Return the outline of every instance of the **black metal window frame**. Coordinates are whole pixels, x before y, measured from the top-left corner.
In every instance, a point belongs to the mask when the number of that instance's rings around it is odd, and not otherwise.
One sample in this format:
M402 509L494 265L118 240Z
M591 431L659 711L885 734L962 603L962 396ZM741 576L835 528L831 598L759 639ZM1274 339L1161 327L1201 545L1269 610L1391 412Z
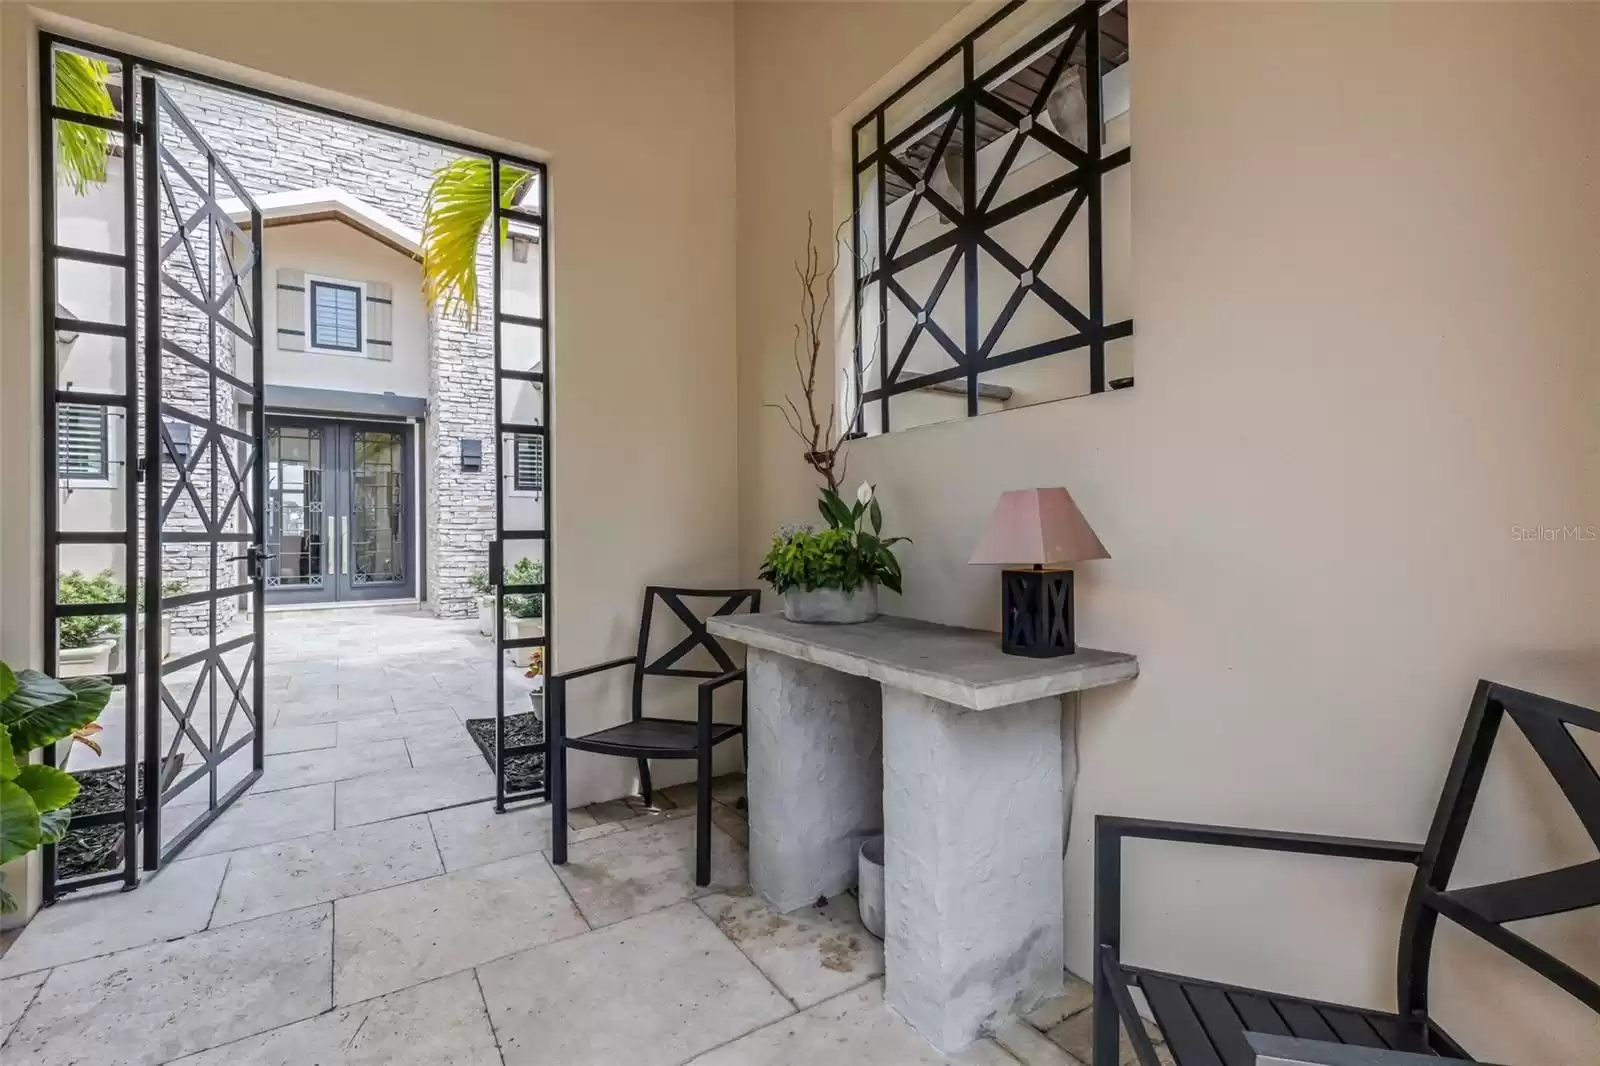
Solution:
M536 493L544 491L544 439L542 435L519 433L513 436L514 453L513 460L513 487L515 491Z
M51 145L58 121L98 127L121 135L128 159L144 139L135 108L138 76L164 75L412 139L489 162L497 174L505 165L536 176L539 193L537 209L504 209L496 198L492 220L497 232L502 220L534 221L540 226L541 316L535 321L496 311L495 350L497 384L506 377L537 378L543 392L544 480L544 527L536 536L543 544L545 579L536 589L544 598L544 636L536 639L546 649L553 647L555 609L552 448L544 427L551 424L554 403L551 358L549 171L543 162L243 84L77 37L39 30L36 126L41 145ZM56 222L57 165L53 150L39 151L40 197L37 218L40 235L43 424L56 426L59 404L96 405L123 412L122 461L133 464L145 430L135 415L141 356L138 343L138 185L126 172L123 191L124 252L108 253L60 245ZM130 572L142 544L138 513L144 474L123 478L125 524L120 530L61 530L57 433L43 433L41 493L43 518L42 587L43 670L54 675L59 667L57 626L63 617L102 614L118 615L126 633L136 633L140 609L138 591L146 576ZM101 604L61 604L57 586L60 547L87 544L119 546L130 566L124 601ZM63 388L53 352L58 329L122 339L125 392L103 393ZM124 303L121 323L81 321L57 306L56 264L63 259L121 268L124 273ZM119 68L112 90L118 113L107 118L57 105L54 96L54 54L60 49L115 63ZM121 823L127 842L136 841L149 812L139 792L139 729L126 729L123 809L74 819L75 826ZM57 878L55 845L43 848L43 899L47 905L72 892L118 882L130 889L140 884L140 858L146 847L124 846L121 869L64 881ZM502 320L539 325L542 334L540 371L531 375L500 370L499 327ZM140 689L126 660L108 679L123 694L128 722L142 722ZM520 751L507 747L503 728L497 729L497 807L505 809L505 761ZM494 559L505 536L527 535L505 528L501 494L496 489L497 537L490 547ZM183 450L183 442L168 435L163 463ZM503 719L503 671L497 669L497 717ZM524 588L497 589L497 617L503 617L505 595ZM499 242L493 242L497 298L500 273ZM495 655L499 667L507 640L499 633ZM547 798L548 788L543 788L517 798ZM56 764L54 745L43 753L47 764ZM497 410L497 434L507 430ZM159 594L150 601L158 611L163 602Z
M364 313L366 298L364 287L358 284L315 278L307 278L307 316L308 346L315 350L358 354L364 351L365 343ZM323 340L320 324L321 305L318 298L324 293L349 293L354 300L350 311L355 338L353 344L347 345L334 340ZM336 316L342 313L342 309L336 306L332 309ZM335 327L341 334L344 329L342 324Z
M57 408L57 428L60 463L58 469L59 476L66 480L108 481L110 477L109 438L109 410L103 405L60 403ZM89 460L84 462L79 450L88 451Z
M979 414L983 372L1088 348L1090 394L1132 386L1132 379L1106 381L1106 344L1133 334L1133 320L1105 322L1102 183L1106 174L1131 162L1130 148L1104 154L1101 18L1120 4L1089 0L1037 32L980 71L977 67L977 46L1029 2L1011 0L853 123L851 138L853 392L861 401L851 435L866 435L866 405L878 405L877 434L891 431L890 398L934 387L963 391L968 417ZM1085 83L1089 134L1084 151L1037 122L1052 87L1066 68L1081 36L1085 66L1098 72ZM1080 310L1042 281L1038 272L1081 208L1086 214L1088 254L1088 306ZM1078 327L1078 332L1001 353L993 349L1028 288ZM1027 134L1076 164L1072 172L998 204L993 201ZM1033 263L1020 262L990 236L989 230L1055 199L1067 203ZM1000 98L994 90L1025 59L1060 43L1060 55L1030 113ZM979 324L978 279L980 248L1018 278L1018 288L986 332ZM980 188L977 158L981 109L1020 130L986 189ZM897 129L889 129L890 111L936 74L960 62L960 87ZM932 320L934 311L958 263L964 270L963 335L952 338ZM954 252L924 305L897 283L895 275L952 248ZM951 223L949 230L907 251L898 249L919 200L926 199ZM961 131L961 204L949 204L931 185L956 130ZM933 336L953 361L949 368L902 378L907 357L924 331ZM910 331L898 352L889 351L889 293L914 316ZM940 143L920 174L895 157L896 150L932 134ZM886 219L891 179L905 185L913 198L896 233L889 233ZM869 174L874 179L876 236L863 233L862 180ZM875 285L877 336L869 354L864 343L863 303ZM877 359L879 384L868 388L867 371ZM865 264L859 250L870 246L876 250Z

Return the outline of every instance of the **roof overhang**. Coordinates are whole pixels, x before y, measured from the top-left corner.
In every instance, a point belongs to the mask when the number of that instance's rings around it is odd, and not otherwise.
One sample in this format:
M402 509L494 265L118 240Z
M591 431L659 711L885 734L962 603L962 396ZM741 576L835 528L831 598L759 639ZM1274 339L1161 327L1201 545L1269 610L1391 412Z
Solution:
M421 261L421 237L419 231L408 227L380 209L367 203L339 187L322 187L311 189L265 194L255 198L265 227L325 221L341 222L417 261ZM241 200L224 198L219 205L235 221L248 230L251 216Z

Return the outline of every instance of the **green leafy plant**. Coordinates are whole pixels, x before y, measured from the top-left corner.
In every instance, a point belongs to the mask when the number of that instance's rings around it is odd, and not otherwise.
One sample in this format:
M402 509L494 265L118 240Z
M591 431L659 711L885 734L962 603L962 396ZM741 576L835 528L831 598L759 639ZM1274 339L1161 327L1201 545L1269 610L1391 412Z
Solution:
M480 241L492 215L494 167L490 160L478 158L453 160L435 172L424 205L421 239L424 296L435 311L470 324L474 321L478 304L478 265ZM500 202L502 209L513 207L530 184L532 173L502 164ZM499 238L504 241L509 227L503 219Z
M77 569L58 576L58 602L62 604L103 603L120 604L125 596L125 588L115 580L112 570L107 569L89 577ZM65 617L58 622L60 647L64 649L86 648L102 642L119 631L122 623L119 605L112 614Z
M876 583L897 593L901 592L902 572L891 546L910 538L882 536L882 510L869 484L862 484L854 504L846 504L834 490L825 488L817 504L829 527L820 531L804 528L783 530L776 534L758 575L780 593L793 589L836 588L849 593L866 584Z
M487 569L480 569L471 573L468 577L468 585L472 592L480 596L487 595L493 590L489 580Z
M28 762L31 752L80 733L86 733L110 700L111 684L104 678L82 677L57 680L32 669L17 673L0 661L0 866L45 845L61 842L70 821L69 806L77 796L80 783L61 769ZM0 914L17 910L16 900L0 885Z
M521 619L543 618L543 596L538 594L512 594L504 597L505 611L511 617ZM544 580L544 568L542 563L523 557L505 572L506 585L527 585L542 584Z
M71 52L58 51L54 60L54 82L55 102L65 108L105 118L115 117L115 108L106 85L111 72L107 63ZM105 182L108 147L108 131L101 127L72 122L57 123L57 149L60 166L67 183L77 195L83 195L90 184Z

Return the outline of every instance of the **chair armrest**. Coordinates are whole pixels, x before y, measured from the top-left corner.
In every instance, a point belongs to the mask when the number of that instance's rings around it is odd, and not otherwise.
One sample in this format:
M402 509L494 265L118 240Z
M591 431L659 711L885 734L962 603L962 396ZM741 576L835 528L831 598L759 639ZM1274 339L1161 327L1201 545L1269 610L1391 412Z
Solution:
M708 734L711 726L713 694L716 689L736 681L744 682L746 672L744 668L738 668L702 682L698 686L698 718L702 732Z
M1273 851L1414 864L1419 861L1423 851L1423 845L1373 839L1335 836L1101 815L1096 818L1096 841L1103 835L1115 839L1129 837Z
M547 682L562 682L634 664L637 656L630 655L624 657L589 666L579 668L547 676Z
M701 682L698 687L699 691L703 694L708 694L716 689L735 681L744 681L746 672L745 668L741 667L727 672L712 679Z

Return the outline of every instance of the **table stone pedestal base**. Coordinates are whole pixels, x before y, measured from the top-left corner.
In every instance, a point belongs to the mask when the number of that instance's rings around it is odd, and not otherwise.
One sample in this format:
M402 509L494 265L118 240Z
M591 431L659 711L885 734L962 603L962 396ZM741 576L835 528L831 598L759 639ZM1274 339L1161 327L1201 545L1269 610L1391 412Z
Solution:
M777 910L787 912L845 891L857 883L857 853L865 836L880 831L883 824L883 784L881 688L876 682L791 658L751 648L747 661L750 713L747 780L750 879L753 890Z
M1062 991L1064 962L1062 760L1062 704L1059 697L1037 699L994 710L976 711L886 685L883 690L886 940L886 999L922 1036L941 1051L956 1051L972 1043L987 1026L999 1024Z

